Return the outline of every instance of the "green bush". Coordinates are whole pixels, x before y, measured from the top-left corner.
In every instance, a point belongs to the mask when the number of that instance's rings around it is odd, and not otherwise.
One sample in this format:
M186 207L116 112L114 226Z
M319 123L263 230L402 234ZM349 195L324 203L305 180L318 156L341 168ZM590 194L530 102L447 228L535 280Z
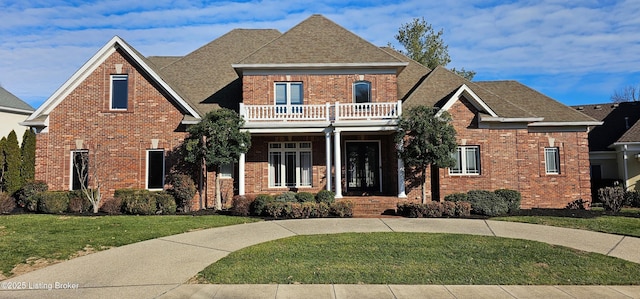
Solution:
M38 211L43 213L56 214L63 213L68 209L69 197L67 191L47 191L38 193L33 197L37 198L38 206Z
M467 193L468 197L468 202L470 202L472 211L477 214L489 216L491 217L505 214L509 212L509 207L506 200L502 197L492 192L484 190L472 190Z
M307 202L316 202L314 194L313 194L309 192L300 192L296 194L296 198L298 202L302 203Z
M80 190L75 190L68 193L69 199L68 211L74 213L83 213L91 210L92 206L91 202L87 199L84 193Z
M280 202L297 202L296 195L296 193L291 191L288 191L281 194L280 194L275 197L275 201Z
M438 218L442 217L443 213L442 212L442 205L440 202L436 201L430 201L425 204L426 209L425 210L425 217L432 218Z
M325 190L320 190L316 195L316 202L321 203L325 203L328 205L329 205L335 201L335 194L333 191Z
M441 203L442 207L442 215L444 216L451 217L455 217L456 215L456 202L449 201L445 201Z
M272 195L263 194L259 194L251 204L250 211L251 211L251 215L260 216L266 215L266 208L267 204L268 204L275 201L275 200Z
M304 202L302 203L301 204L301 218L309 218L313 217L311 216L317 213L315 211L317 208L318 204L314 202Z
M196 185L191 177L184 174L174 173L169 176L168 181L172 187L166 191L175 198L175 202L177 206L177 210L181 212L189 212L191 208L191 203L197 191Z
M152 193L147 190L141 189L120 189L115 192L114 197L122 199L122 210L125 214L140 215L152 215L156 213L157 205L156 201L156 197Z
M233 200L232 205L230 210L233 215L240 216L249 216L251 213L251 206L254 200L251 196L243 195L237 195L232 198L234 199Z
M624 201L624 192L622 186L615 186L613 187L606 187L598 189L598 196L603 205L605 211L610 211L616 213L620 211L623 205Z
M12 212L16 207L15 199L8 194L4 192L0 192L0 214L7 214Z
M459 201L454 204L456 204L455 209L455 213L456 217L469 217L470 215L471 209L471 205L469 202L463 201Z
M638 191L626 191L624 195L624 205L632 207L640 207L640 192Z
M468 201L468 197L467 193L451 193L453 194L446 195L444 198L445 201L456 202L464 201Z
M27 210L32 212L36 212L38 208L37 206L38 204L37 198L32 197L37 193L47 191L48 187L47 183L43 181L30 181L25 184L16 194L17 198L17 204L21 207Z
M266 204L264 208L264 212L263 213L267 216L277 219L283 216L285 213L284 208L285 210L285 202L271 201Z
M328 204L324 202L318 202L320 203L316 203L315 207L312 211L311 209L310 217L313 218L324 218L329 216L330 212L330 208Z
M348 200L341 200L343 201L338 201L334 202L329 206L330 208L330 214L340 218L351 217L353 216L353 211L354 203Z
M175 214L177 207L175 199L172 195L163 191L158 192L154 192L152 193L155 198L156 204L156 214L161 214L166 215Z
M501 197L507 202L508 208L508 213L512 213L516 212L520 210L521 196L520 192L516 191L517 190L503 189L499 189L494 191L494 193Z

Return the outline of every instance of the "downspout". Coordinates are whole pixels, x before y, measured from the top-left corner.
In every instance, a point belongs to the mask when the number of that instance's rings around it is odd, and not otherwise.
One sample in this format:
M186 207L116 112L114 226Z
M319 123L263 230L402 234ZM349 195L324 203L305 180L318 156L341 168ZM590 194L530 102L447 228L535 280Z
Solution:
M628 148L626 144L623 147L623 154L624 172L624 179L623 184L625 192L626 191L628 187L628 163L627 150Z

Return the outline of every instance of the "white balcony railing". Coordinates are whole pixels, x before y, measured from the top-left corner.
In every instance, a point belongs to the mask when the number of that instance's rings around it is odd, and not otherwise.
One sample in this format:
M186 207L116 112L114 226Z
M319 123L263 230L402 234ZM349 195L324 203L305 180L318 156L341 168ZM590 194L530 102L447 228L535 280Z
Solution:
M396 102L370 103L343 103L335 102L335 104L327 103L323 105L248 105L240 104L240 115L247 121L334 121L332 122L355 120L373 120L396 119L402 114L402 101Z

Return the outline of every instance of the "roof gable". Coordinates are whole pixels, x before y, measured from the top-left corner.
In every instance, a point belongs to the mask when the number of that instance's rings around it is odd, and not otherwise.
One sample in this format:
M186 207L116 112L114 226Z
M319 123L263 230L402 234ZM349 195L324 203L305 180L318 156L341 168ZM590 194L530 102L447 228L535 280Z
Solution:
M589 133L589 151L605 151L610 150L609 146L618 143L629 143L640 142L640 103L636 102L625 102L621 103L611 103L587 105L583 105L573 108L604 123L600 126L594 127Z
M0 85L0 111L4 111L17 113L24 114L30 114L35 110L31 106L14 95L2 87Z
M382 63L397 64L401 61L379 48L321 15L313 15L295 26L278 38L265 45L237 63L242 65L267 64L377 64Z
M116 50L120 49L140 66L150 77L153 80L171 96L181 108L193 117L200 118L200 114L193 109L178 93L175 89L170 86L155 70L156 66L149 61L121 38L117 36L115 36L106 44L69 79L31 115L27 119L23 124L26 125L42 125L43 122L32 122L49 114L56 107L91 74L101 64L112 54L116 52Z

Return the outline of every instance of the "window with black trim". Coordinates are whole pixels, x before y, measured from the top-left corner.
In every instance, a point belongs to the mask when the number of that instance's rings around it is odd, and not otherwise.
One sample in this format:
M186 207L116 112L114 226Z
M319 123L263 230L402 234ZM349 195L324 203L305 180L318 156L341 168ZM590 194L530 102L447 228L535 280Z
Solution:
M164 152L163 148L158 150L147 150L147 181L146 188L152 190L160 190L164 188L165 166Z
M456 175L480 175L480 150L479 146L458 146L454 154L454 158L456 162L454 167L449 168L449 174Z
M277 113L287 113L290 111L296 113L301 113L302 111L301 107L292 107L289 111L286 107L298 105L303 105L303 86L302 82L275 82L275 104L278 106L276 110Z
M111 75L111 87L110 110L124 110L128 109L128 75Z
M546 174L560 174L560 165L559 148L555 147L548 147L544 149L545 161L545 166Z
M371 83L368 81L358 81L353 84L353 94L354 102L357 103L370 103L371 101Z
M88 185L88 176L89 158L89 154L88 150L77 150L71 152L71 167L70 171L71 175L71 183L70 190L81 190L83 184L86 188Z

